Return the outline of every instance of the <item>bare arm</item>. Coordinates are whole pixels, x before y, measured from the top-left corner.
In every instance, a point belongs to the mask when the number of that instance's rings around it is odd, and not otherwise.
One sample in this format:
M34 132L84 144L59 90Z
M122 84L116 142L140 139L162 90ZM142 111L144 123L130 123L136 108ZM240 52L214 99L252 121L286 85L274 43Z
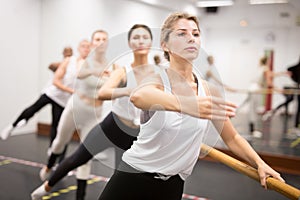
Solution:
M163 87L159 78L154 77L146 83L142 85L131 93L130 101L137 107L144 110L166 110L171 111L180 112L196 117L206 119L213 119L224 120L235 115L234 111L236 106L217 97L207 96L203 97L192 95L179 95L172 93L172 94L164 92Z
M78 65L77 74L77 78L79 79L83 79L91 75L92 75L92 71L89 67L87 62L86 61L84 62L79 66Z
M240 135L233 126L230 120L228 120L224 122L221 134L222 139L232 152L247 162L252 166L258 169L259 177L260 175L261 185L265 187L266 187L266 179L269 175L279 180L284 182L279 173L274 170L262 160L247 141L242 137Z
M66 72L66 68L67 68L69 62L69 58L66 58L61 64L56 71L54 75L53 84L58 88L62 90L72 94L74 91L73 89L66 86L62 83L62 80Z
M280 76L291 76L291 72L287 71L282 71L278 72L272 72L271 75L273 78Z
M89 67L87 62L85 60L85 62L81 64L78 70L77 74L77 78L82 79L83 79L90 76L101 77L103 75L108 75L110 74L109 70L104 68L105 67ZM115 69L119 67L115 64L114 63L112 68Z
M116 68L111 74L109 78L100 89L98 92L98 99L103 100L110 100L118 98L124 96L129 96L130 92L131 92L132 88L118 88L118 87L121 83L125 81L126 76L126 72L124 68Z

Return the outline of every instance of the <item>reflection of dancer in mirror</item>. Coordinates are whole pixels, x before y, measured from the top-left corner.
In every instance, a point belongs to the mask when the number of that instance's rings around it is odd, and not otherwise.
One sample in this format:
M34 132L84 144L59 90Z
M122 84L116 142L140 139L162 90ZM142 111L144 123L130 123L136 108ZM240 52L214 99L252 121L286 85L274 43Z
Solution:
M200 32L197 17L183 13L172 13L165 21L161 31L161 45L170 64L167 70L162 69L160 75L155 76L132 93L130 99L138 108L142 109L141 128L138 138L123 155L120 165L108 182L98 200L114 200L119 199L142 200L182 200L184 181L191 173L199 155L203 137L209 120L213 119L210 113L206 119L199 119L204 114L199 110L203 109L203 102L209 99L208 103L216 103L217 112L212 113L219 113L218 120L212 120L217 124L224 123L220 135L229 148L236 154L258 169L262 185L266 187L266 178L270 175L282 181L280 175L266 164L243 138L237 133L228 117L234 115L235 105L221 101L219 97L208 96L210 92L205 81L201 79L199 73L193 73L193 67L192 62L197 58L200 46ZM220 109L226 106L226 114ZM193 100L196 105L192 105Z
M63 57L64 59L68 57L71 57L73 55L73 51L71 47L65 47L63 50ZM48 69L49 69L54 72L56 71L59 66L62 62L55 62L51 63L48 67Z
M286 118L288 115L288 104L293 101L294 97L294 95L295 94L286 92L284 95L286 99L282 104L280 104L273 109L264 113L263 117L262 118L264 121L274 116L279 109L284 106L285 108L285 112ZM300 61L299 59L298 68L297 65L291 67L290 66L286 72L277 73L277 77L279 75L286 75L290 76L295 82L298 78L299 77L295 78L296 75L293 77L293 72L294 74L298 74L296 69L294 72L293 68L294 69L300 68ZM282 91L284 92L287 91L295 89L299 89L298 83L296 81L296 84L289 86L285 86ZM296 121L295 127L299 126L298 125L298 123ZM292 71L289 71L290 70ZM299 110L298 111L299 113Z
M262 108L261 108L260 104L262 97L263 96L259 93L262 93L264 89L274 89L273 80L273 78L284 75L289 75L289 72L286 71L282 72L276 72L271 71L268 65L268 59L266 56L262 56L264 57L260 58L259 66L257 75L253 80L250 86L247 98L246 99L240 106L240 108L246 104L247 103L249 103L249 130L252 136L257 137L259 137L258 138L262 136L262 132L261 132L255 128L255 123L257 116L258 113L265 113L265 111L262 112Z
M11 124L2 131L0 137L5 140L9 137L14 129L21 126L26 124L30 118L34 116L39 110L49 104L51 104L52 108L52 118L50 136L50 146L56 135L58 123L61 115L66 104L73 91L74 82L76 77L76 58L73 56L69 57L66 57L62 62L58 69L55 71L53 80L49 81L50 82L47 87L43 89L42 94L37 101L27 108L17 117L16 121ZM82 54L78 57L81 58Z
M62 114L59 124L56 137L51 146L51 154L48 160L48 164L41 169L40 174L41 180L45 181L49 176L58 156L62 153L66 145L70 142L75 130L77 130L81 140L83 141L89 131L97 124L102 112L102 101L95 98L95 91L99 90L107 77L102 77L103 71L107 68L106 52L108 41L108 36L106 32L101 30L95 31L92 36L92 47L94 50L88 58L82 61L78 67L79 67L76 84L74 93L69 100ZM76 175L77 181L77 188L76 199L84 199L86 184L88 178L89 178L91 167L91 162L89 162L84 165L78 167ZM90 51L91 42L84 40L80 43L79 50L80 52L84 51L88 55Z
M207 61L209 65L208 68L208 70L206 71L204 79L209 82L214 84L218 86L224 87L224 89L226 89L228 91L232 92L237 91L232 88L228 86L223 83L222 82L222 81L218 79L220 78L217 78L213 71L214 69L215 71L214 58L212 55L210 55L207 57Z
M86 138L83 142L71 156L62 161L50 177L48 181L45 182L32 193L32 199L39 199L50 191L53 186L73 169L86 163L94 157L98 153L110 147L115 147L115 162L117 166L120 161L123 152L131 146L136 137L139 132L139 120L140 114L139 110L130 103L129 98L129 94L144 77L154 73L154 69L151 67L147 67L149 50L152 44L152 34L150 29L148 26L141 24L137 24L132 27L128 33L128 43L133 52L133 62L123 67L117 67L111 74L109 78L101 88L99 91L99 98L102 100L113 100L112 110L101 123L95 126L88 134Z

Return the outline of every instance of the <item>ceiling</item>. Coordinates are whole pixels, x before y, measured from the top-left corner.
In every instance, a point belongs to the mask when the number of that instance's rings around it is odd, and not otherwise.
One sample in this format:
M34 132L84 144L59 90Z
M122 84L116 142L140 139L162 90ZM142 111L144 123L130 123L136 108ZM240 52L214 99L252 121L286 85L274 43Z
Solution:
M255 27L281 27L285 28L300 27L300 0L289 0L289 3L281 4L254 5L250 5L247 0L234 0L234 5L230 6L220 7L219 6L217 12L207 12L205 8L198 8L194 5L197 0L131 0L138 2L146 4L170 11L182 10L191 12L197 15L201 19L199 20L205 21L207 26L216 27L240 27L240 20L245 20L248 24L248 26Z

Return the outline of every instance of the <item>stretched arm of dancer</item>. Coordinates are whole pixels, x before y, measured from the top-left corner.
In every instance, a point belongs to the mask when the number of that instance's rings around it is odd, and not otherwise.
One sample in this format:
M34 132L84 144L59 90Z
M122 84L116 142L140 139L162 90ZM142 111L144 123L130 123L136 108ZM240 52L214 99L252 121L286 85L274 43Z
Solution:
M250 145L236 130L229 119L228 117L225 121L215 120L213 119L212 121L215 127L219 132L224 142L229 148L232 152L247 162L252 166L258 169L258 172L260 177L261 185L266 188L266 179L269 175L279 180L284 182L279 173L278 173L263 161ZM212 87L204 82L203 84L207 94L213 96L220 97L220 93L216 88Z
M259 174L261 185L266 188L266 179L269 175L283 182L285 182L283 178L281 177L279 173L274 170L262 160L259 156L250 145L236 130L233 126L230 120L226 120L223 124L223 127L221 132L221 136L226 145L227 145L232 152L247 162L252 166L257 169Z
M60 89L64 91L68 92L72 94L74 91L73 89L66 86L62 83L62 80L66 72L66 68L67 68L69 62L69 58L65 58L64 60L55 72L53 82L54 85Z
M277 72L272 72L271 76L272 74L272 77L283 76L291 76L292 75L291 72L287 71L281 71Z
M124 96L129 96L132 89L133 88L122 87L124 88L118 88L118 86L126 81L126 72L124 68L116 68L111 74L109 78L104 84L98 92L98 98L101 100L110 100L118 98Z
M100 77L105 74L109 74L108 68L107 70L103 67L104 68L100 67L89 66L88 63L83 60L83 61L78 68L77 73L77 78L82 79L86 78L90 76Z
M79 79L83 79L92 75L92 68L89 67L87 62L83 60L77 67L77 78Z
M192 95L189 96L179 95L164 92L164 88L159 77L154 77L147 83L143 84L138 88L131 93L130 101L137 107L144 110L166 110L171 111L180 112L196 117L205 119L209 119L224 120L228 117L232 117L236 115L234 111L236 107L233 103L225 101L221 98L210 96L203 96L203 97Z
M99 64L95 64L96 66L89 66L89 63L84 60L83 60L79 67L78 66L77 78L82 79L87 78L85 77L93 76L100 77L104 75L110 76L110 71L104 63L103 66L99 66ZM117 64L113 64L112 66L112 70L113 70L119 67ZM97 65L99 67L96 67Z

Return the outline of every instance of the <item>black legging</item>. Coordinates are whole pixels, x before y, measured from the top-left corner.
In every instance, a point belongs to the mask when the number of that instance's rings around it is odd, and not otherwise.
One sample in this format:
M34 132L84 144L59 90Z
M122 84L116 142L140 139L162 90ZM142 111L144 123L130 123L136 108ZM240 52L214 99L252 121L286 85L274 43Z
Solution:
M36 102L24 110L19 116L13 124L13 127L16 127L19 122L24 119L27 121L32 117L33 117L35 113L36 113L42 108L48 104L51 104L52 106L52 122L50 136L50 146L56 136L58 123L64 108L58 104L50 98L45 94L42 94Z
M57 129L60 118L64 109L65 108L61 106L54 101L45 94L42 94L36 102L27 108L23 111L12 125L14 126L12 127L16 127L19 122L24 119L27 121L37 113L40 109L49 104L51 104L52 110L52 121L50 133L50 141L49 145L50 147L52 143L55 138L57 133ZM59 162L60 162L64 159L67 148L67 146L66 146L63 152L59 156Z
M123 124L116 115L111 112L101 123L96 125L88 134L86 138L82 144L80 144L76 151L70 156L64 159L59 165L53 173L48 182L48 186L52 187L72 170L84 164L94 157L93 156L106 149L110 147L115 147L116 155L115 162L115 166L118 166L121 160L122 155L125 150L129 149L139 132L139 128L135 129L129 127Z
M184 182L179 175L172 176L168 179L164 180L157 178L158 174L154 173L150 173L140 172L131 167L122 161L119 167L115 172L106 185L104 189L99 198L99 200L114 200L118 199L127 200L171 200L181 200L183 192Z

